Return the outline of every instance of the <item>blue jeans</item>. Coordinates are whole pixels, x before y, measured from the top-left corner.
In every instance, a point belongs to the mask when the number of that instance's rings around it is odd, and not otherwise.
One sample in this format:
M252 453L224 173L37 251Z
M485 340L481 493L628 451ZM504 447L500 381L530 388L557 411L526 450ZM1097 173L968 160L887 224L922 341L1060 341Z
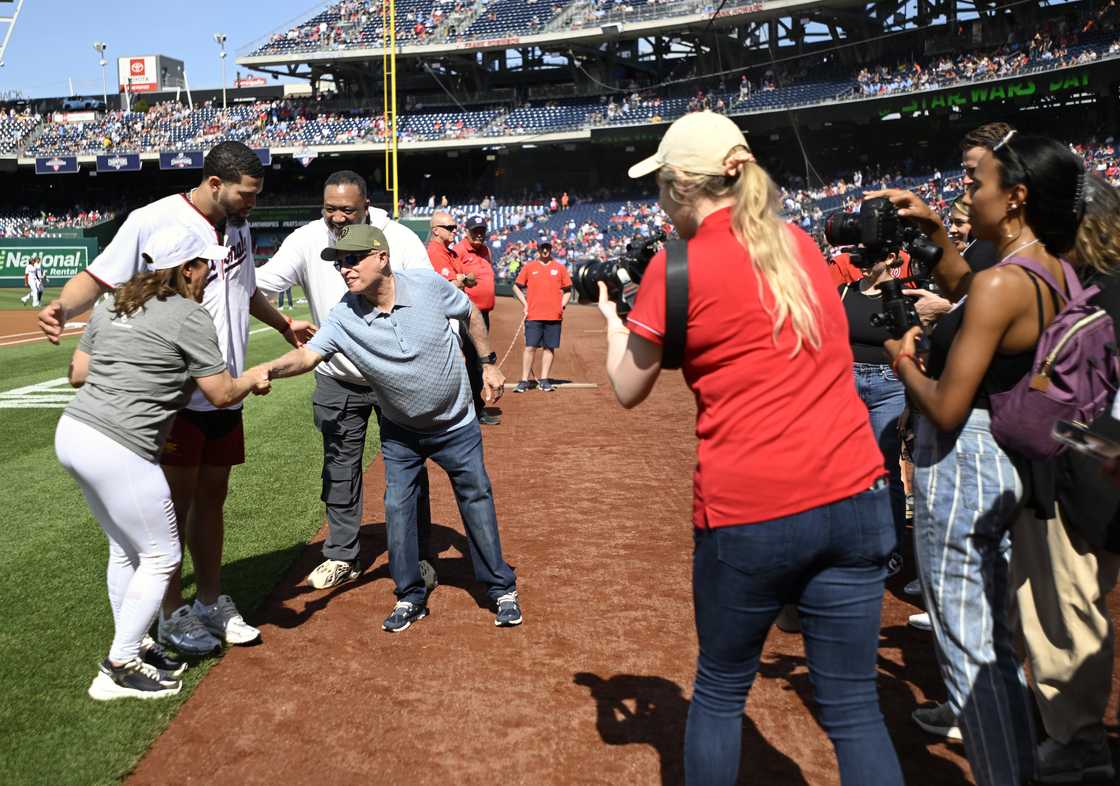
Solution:
M881 604L888 556L896 546L886 483L881 480L874 488L844 500L784 518L758 523L696 531L693 576L695 613L700 649L693 697L688 716L685 744L686 783L696 786L718 786L735 784L740 756L742 717L746 698L758 670L761 651L768 632L783 605L798 603L811 681L820 710L820 720L835 747L843 784L902 785L900 766L880 711L876 684Z
M915 545L918 569L937 647L937 654L950 706L959 719L966 751L977 786L1017 786L1033 774L1033 729L1025 678L1014 650L1009 589L1010 528L1017 515L1023 488L1012 462L991 436L989 412L974 408L960 430L950 433L939 432L926 418L918 418L914 453Z
M872 428L889 473L890 487L890 506L897 536L900 544L905 532L905 491L902 481L900 463L901 442L898 431L898 421L906 405L905 388L887 364L855 363L853 367L857 392L868 410Z
M418 433L403 428L382 417L381 449L385 466L386 486L384 502L387 524L390 568L398 600L421 604L425 598L425 587L420 573L417 531L417 500L421 492L421 476L427 459L431 459L448 473L465 529L475 576L488 590L488 594L493 600L516 589L514 570L503 560L491 485L484 465L481 432L477 419L458 429L431 434Z

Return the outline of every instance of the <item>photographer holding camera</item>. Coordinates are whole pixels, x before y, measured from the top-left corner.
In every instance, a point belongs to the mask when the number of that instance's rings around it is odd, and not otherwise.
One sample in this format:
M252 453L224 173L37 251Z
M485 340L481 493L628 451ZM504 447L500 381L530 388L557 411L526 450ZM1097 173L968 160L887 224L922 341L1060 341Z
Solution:
M700 653L685 739L685 781L714 786L735 783L740 756L742 713L767 633L785 603L798 603L820 720L834 744L843 784L902 784L901 770L879 708L876 683L880 614L887 560L896 543L883 462L855 387L843 308L818 247L804 232L781 221L778 188L754 158L739 128L725 116L702 111L679 118L666 132L655 155L629 169L631 178L657 173L661 204L688 247L688 295L683 374L697 401L698 462L695 474L693 583ZM607 320L608 346L607 369L617 400L629 409L647 398L660 372L667 326L665 252L648 263L627 328L601 282L599 306Z
M902 263L899 253L890 252L875 260L863 256L863 278L839 288L848 322L849 338L854 360L853 369L857 392L869 412L871 426L884 459L890 480L890 500L897 541L900 545L905 532L906 512L906 496L901 477L899 420L906 405L905 388L895 375L883 345L890 335L880 319L883 309L883 293L879 286L896 281L895 275ZM888 575L893 575L901 569L902 557L896 547L888 564Z
M1033 367L1035 345L1069 293L1059 256L1073 246L1078 226L1083 164L1066 146L1048 138L1017 135L1011 130L977 162L970 186L972 229L978 238L996 243L1001 263L974 276L954 250L938 215L912 193L892 190L870 196L885 196L944 249L949 270L934 270L949 292L967 293L967 301L942 318L931 334L929 358L924 371L916 357L917 328L885 344L920 416L915 447L915 542L918 566L952 712L961 721L966 750L978 786L1016 786L1034 775L1034 744L1024 678L1014 652L1010 621L1008 564L1011 526L1022 506L1045 507L1045 466L1012 458L998 445L991 432L991 398L1016 386ZM1054 292L1031 267L1045 271L1067 291Z

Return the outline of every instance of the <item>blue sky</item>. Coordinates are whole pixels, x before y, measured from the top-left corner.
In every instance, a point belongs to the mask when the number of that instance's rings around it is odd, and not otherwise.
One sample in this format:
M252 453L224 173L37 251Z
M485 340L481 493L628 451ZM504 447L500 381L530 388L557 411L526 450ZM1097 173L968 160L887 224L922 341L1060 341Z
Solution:
M308 16L329 3L313 0L199 0L181 4L131 0L25 0L4 58L5 65L0 71L0 93L18 90L31 97L65 96L68 92L68 79L72 79L77 94L101 94L101 76L94 41L103 41L110 45L106 53L109 91L112 95L117 56L160 54L184 60L192 88L215 88L221 85L218 45L211 38L216 31L227 34L227 83L232 86L237 67L233 61L243 48L297 19ZM14 4L1 3L0 13L7 15Z

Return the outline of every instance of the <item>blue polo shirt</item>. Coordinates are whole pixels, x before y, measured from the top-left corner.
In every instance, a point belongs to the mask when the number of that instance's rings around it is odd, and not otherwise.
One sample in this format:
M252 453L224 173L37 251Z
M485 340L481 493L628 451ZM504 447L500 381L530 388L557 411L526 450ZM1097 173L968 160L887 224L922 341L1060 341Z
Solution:
M394 271L395 303L390 312L382 311L359 294L347 293L331 311L307 347L326 359L339 352L352 362L376 393L384 417L401 427L417 432L432 433L449 431L469 424L475 416L471 391L458 338L448 320L468 319L472 305L468 297L431 269Z

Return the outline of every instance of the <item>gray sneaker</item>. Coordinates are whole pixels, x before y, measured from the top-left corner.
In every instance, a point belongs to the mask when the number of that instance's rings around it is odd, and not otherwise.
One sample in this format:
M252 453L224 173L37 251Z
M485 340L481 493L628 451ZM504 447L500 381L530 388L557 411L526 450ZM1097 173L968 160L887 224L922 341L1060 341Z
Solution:
M420 573L425 586L426 598L430 596L434 590L438 587L438 575L433 565L427 560L421 560L419 564Z
M211 634L232 645L242 645L254 643L260 640L261 636L260 630L246 623L229 595L219 595L216 602L211 605L205 605L196 599L191 609Z
M210 633L188 605L184 605L175 610L169 618L160 615L157 630L157 639L163 645L172 647L181 654L191 656L203 656L222 651L222 642Z
M1115 772L1106 736L1095 740L1086 740L1076 739L1064 745L1053 739L1047 739L1037 749L1037 769L1036 780L1042 783L1053 784L1080 783L1087 782L1114 783Z
M931 734L952 740L961 741L962 737L957 720L947 702L945 702L929 707L925 707L914 710L911 716L914 722L925 731Z

